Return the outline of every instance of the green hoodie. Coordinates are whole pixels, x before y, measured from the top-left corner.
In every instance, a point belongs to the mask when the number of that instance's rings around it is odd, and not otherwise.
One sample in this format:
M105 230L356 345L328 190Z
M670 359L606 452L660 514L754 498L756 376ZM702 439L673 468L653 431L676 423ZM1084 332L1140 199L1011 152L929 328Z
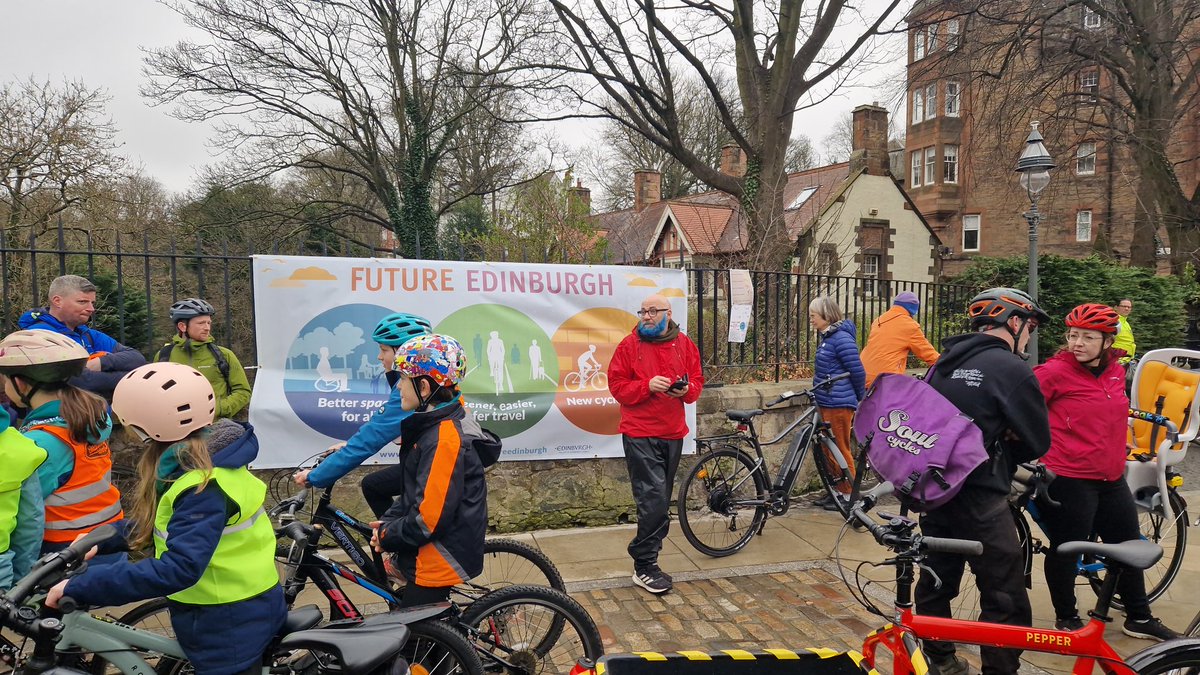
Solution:
M248 405L252 391L244 370L239 361L232 351L226 348L214 345L224 357L229 366L228 386L218 367L209 345L213 342L212 338L202 342L193 341L183 336L177 335L171 341L172 348L167 360L188 365L196 369L204 375L212 385L218 401L216 414L217 418L226 418L233 417Z
M36 471L46 458L46 452L11 426L8 413L0 407L0 465L5 468L0 474L0 590L10 588L14 582L29 572L40 551L44 527L44 505Z

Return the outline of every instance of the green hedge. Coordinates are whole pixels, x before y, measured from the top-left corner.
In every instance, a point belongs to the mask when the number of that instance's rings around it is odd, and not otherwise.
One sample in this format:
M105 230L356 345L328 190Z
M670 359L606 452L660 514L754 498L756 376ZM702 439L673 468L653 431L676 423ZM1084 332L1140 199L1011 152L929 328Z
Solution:
M1040 255L1039 282L1040 293L1039 304L1055 320L1041 331L1041 357L1049 356L1064 343L1064 327L1062 320L1074 306L1090 302L1114 305L1120 297L1132 298L1134 307L1129 319L1140 355L1152 349L1182 346L1186 322L1185 302L1197 295L1195 283L1172 276L1160 276L1145 268L1127 267L1096 256L1080 259ZM982 289L998 285L1027 289L1027 256L1005 258L977 258L970 267L952 281Z

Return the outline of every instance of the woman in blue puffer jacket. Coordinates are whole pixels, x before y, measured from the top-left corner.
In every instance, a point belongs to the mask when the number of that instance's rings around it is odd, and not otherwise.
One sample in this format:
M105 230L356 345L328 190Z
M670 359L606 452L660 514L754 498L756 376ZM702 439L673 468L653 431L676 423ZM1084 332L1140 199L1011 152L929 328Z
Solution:
M821 340L815 354L813 382L817 384L847 372L851 376L838 381L827 387L815 389L815 398L823 420L829 424L835 440L850 469L849 479L836 485L839 492L848 497L851 490L854 473L854 462L852 425L854 412L865 394L865 371L861 361L856 340L856 328L851 320L844 318L842 310L834 299L828 296L821 296L810 302L809 317ZM815 503L829 510L837 510L831 499L827 495ZM827 458L829 464L836 465L834 458Z

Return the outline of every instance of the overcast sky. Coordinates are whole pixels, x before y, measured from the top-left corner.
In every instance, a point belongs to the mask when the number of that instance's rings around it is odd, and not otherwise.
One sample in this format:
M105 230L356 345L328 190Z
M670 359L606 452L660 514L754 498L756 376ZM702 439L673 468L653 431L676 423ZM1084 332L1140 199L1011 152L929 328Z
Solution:
M4 2L5 34L0 43L0 73L6 82L32 77L56 81L80 79L88 86L105 88L110 96L109 113L119 132L122 153L174 192L189 189L198 170L215 159L206 141L211 130L204 125L179 121L169 116L167 108L152 107L137 93L142 80L142 48L164 47L190 35L188 29L174 12L152 0L9 0ZM843 92L815 108L799 113L794 129L809 136L817 147L841 114L880 95L865 86ZM579 133L564 133L567 139L579 139Z

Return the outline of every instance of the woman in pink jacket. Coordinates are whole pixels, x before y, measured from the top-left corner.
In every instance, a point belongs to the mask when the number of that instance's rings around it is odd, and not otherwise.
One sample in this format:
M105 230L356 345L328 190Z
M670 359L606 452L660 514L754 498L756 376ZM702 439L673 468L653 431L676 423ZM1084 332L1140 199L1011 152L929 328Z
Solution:
M1117 333L1118 315L1108 306L1086 303L1072 310L1065 320L1067 347L1034 369L1047 404L1051 430L1051 449L1040 460L1059 476L1049 487L1049 497L1061 504L1057 507L1039 503L1043 525L1053 548L1046 558L1044 570L1056 616L1056 627L1061 630L1077 630L1084 625L1077 611L1075 594L1076 558L1053 553L1063 542L1085 540L1094 533L1103 541L1118 542L1140 538L1137 510L1124 477L1128 399L1124 391L1125 372L1117 361L1125 352L1111 347ZM1118 581L1118 590L1127 610L1122 632L1133 637L1162 640L1180 636L1151 615L1142 571L1125 570Z

